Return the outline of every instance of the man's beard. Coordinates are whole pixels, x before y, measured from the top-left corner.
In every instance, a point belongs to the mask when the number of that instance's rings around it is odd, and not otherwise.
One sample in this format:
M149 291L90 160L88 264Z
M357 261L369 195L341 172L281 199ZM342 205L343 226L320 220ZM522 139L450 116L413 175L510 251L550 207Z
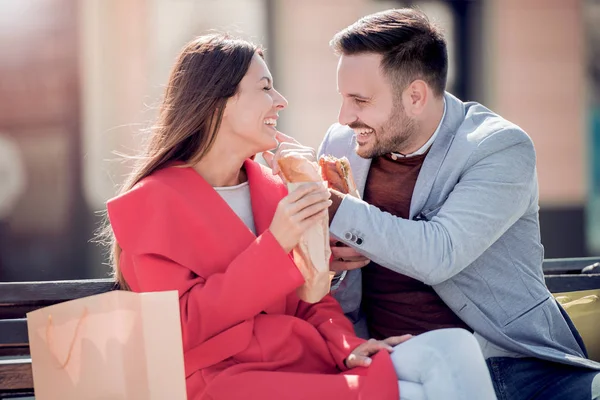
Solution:
M356 152L360 157L368 159L377 157L394 152L403 153L403 151L415 136L417 129L417 125L414 120L406 116L404 110L397 107L390 117L382 127L371 134L373 136L368 144L364 146L357 145ZM359 128L371 128L363 123L349 124L352 129Z

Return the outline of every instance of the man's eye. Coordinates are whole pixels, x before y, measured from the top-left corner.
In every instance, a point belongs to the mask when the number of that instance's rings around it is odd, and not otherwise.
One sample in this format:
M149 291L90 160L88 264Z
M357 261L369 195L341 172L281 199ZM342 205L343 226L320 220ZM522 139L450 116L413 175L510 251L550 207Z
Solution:
M272 90L272 87L264 87L263 90L268 91Z
M358 103L362 104L367 102L367 101L362 99L356 98L355 97L355 102Z

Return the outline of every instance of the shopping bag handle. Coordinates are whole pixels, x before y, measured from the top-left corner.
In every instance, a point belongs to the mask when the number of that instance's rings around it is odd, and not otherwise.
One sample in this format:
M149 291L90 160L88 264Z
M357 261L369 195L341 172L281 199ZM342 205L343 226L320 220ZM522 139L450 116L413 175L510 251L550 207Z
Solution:
M70 360L74 346L80 330L82 324L88 313L87 307L84 307L82 314L77 323L74 335L69 346L69 349L65 361L62 363L59 361L60 367L62 370L66 367ZM58 361L59 359L54 348L53 341L53 336L51 333L53 327L52 314L48 315L48 320L46 328L46 341L48 345L50 351L55 357Z

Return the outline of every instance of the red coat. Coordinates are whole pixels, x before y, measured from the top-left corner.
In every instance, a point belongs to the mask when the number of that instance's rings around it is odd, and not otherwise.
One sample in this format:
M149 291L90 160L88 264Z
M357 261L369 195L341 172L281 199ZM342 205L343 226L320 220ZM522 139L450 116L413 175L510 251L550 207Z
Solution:
M288 192L281 181L258 163L248 160L245 165L249 181L257 236L253 234L209 184L194 169L175 166L158 171L145 179L128 192L108 202L108 213L116 238L122 249L120 264L123 275L134 292L179 290L188 399L398 399L397 379L388 354L379 352L370 367L346 371L343 361L363 340L356 337L338 303L330 296L313 305L300 301L294 290L303 283L303 277L288 254L283 250L268 229L278 203Z

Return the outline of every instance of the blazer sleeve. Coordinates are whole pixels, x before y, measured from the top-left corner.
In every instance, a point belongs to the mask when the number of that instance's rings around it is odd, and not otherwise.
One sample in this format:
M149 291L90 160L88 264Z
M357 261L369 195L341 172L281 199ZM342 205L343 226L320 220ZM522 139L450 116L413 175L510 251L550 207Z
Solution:
M331 296L327 295L319 302L312 304L300 301L296 314L296 316L307 321L316 328L325 340L334 359L337 365L340 370L347 370L344 361L354 349L366 340L357 337L354 331L353 326L350 322L344 315L339 303Z
M268 230L258 237L220 272L203 275L197 271L210 270L209 266L191 266L182 255L183 251L177 251L177 241L183 242L179 249L193 245L193 241L178 232L179 227L186 224L185 216L171 210L182 210L169 189L152 184L131 191L108 204L109 218L118 243L122 246L121 268L132 270L139 292L179 290L182 327L185 350L195 347L226 330L254 317L274 302L279 301L305 281L291 259Z
M438 284L457 274L479 257L519 219L526 213L537 193L536 160L533 144L523 131L511 128L494 134L482 141L472 155L460 179L435 216L427 221L406 220L394 216L351 196L345 196L330 226L330 232L341 241L353 247L370 259L393 270L432 285ZM344 238L348 232L357 234L364 239L360 246Z

